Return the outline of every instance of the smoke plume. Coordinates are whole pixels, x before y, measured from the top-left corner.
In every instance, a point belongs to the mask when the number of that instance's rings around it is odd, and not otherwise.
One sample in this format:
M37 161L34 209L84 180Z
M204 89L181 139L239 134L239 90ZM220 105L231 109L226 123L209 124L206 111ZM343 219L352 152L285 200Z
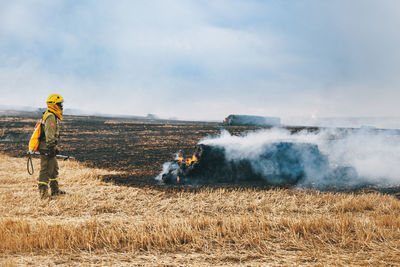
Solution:
M308 146L297 145L294 153L299 159L299 163L304 171L304 177L298 184L305 185L311 185L319 187L335 185L350 185L355 186L365 184L371 184L383 186L400 184L400 137L395 131L381 131L374 129L322 129L316 132L303 131L293 134L288 130L280 128L276 128L268 130L262 130L239 136L230 135L228 131L222 131L220 136L207 138L198 142L208 146L222 148L228 161L237 162L245 159L249 161L253 170L267 178L274 170L274 164L271 164L271 160L266 160L265 154L266 150L282 149L282 146L271 144L308 144ZM321 165L321 159L315 156L314 152L310 153L310 145L315 145L323 156L327 158L327 165ZM279 151L269 151L269 153L279 153ZM281 157L282 161L288 160Z

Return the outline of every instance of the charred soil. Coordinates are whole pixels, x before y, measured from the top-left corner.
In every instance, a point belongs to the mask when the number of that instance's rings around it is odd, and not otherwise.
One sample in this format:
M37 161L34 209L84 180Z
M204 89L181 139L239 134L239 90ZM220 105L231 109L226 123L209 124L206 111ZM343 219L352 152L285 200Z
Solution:
M219 134L221 128L217 123L201 122L174 122L152 121L147 122L115 120L106 118L88 117L67 117L61 122L61 134L59 146L62 154L74 156L77 160L86 164L87 166L121 171L127 174L123 177L107 177L108 180L114 180L125 183L155 184L154 178L161 170L163 163L172 159L178 150L182 150L185 154L189 155L198 141L207 136ZM5 117L0 117L0 150L12 156L20 157L26 154L28 142L37 118ZM242 127L229 127L226 129L235 135L249 130L253 130L260 127Z
M61 125L61 136L59 145L62 154L75 156L76 160L84 163L89 167L94 167L125 173L116 175L107 175L103 177L104 181L131 186L145 186L156 187L163 190L167 187L160 184L154 178L161 172L163 163L173 160L177 151L181 150L186 157L192 154L197 143L206 136L218 135L223 128L232 134L238 135L248 131L270 128L257 126L222 126L218 123L214 122L156 121L158 120L141 121L113 118L72 116L66 116ZM12 156L21 157L26 154L28 141L38 117L24 117L2 116L0 120L0 150ZM353 192L378 191L391 194L400 195L400 187L396 186L388 188L379 188L372 185L367 185L360 187L348 189L331 187L329 191L349 191ZM301 130L316 131L320 129L313 127L287 127L293 133ZM258 186L265 187L265 185L243 183L239 186L249 187ZM225 184L219 186L231 186ZM175 189L180 190L181 186Z

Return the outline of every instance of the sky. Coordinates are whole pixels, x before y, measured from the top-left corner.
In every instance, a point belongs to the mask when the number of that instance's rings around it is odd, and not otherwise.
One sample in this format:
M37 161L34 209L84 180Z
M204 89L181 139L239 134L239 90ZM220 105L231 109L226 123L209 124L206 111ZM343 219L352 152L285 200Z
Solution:
M60 0L0 0L0 105L16 105L44 107L48 94L57 93L63 95L65 108L78 109L89 112L146 116L151 113L163 118L174 118L196 120L221 120L229 114L245 114L284 117L302 116L313 118L326 117L400 116L400 33L400 0L292 0L273 1L249 0L149 0L145 1L123 0L84 0L80 1Z

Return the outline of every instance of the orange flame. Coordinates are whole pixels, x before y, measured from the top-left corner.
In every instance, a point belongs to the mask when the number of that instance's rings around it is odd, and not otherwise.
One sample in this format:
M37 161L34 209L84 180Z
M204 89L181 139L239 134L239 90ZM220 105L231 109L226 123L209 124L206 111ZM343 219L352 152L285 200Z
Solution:
M192 157L187 159L183 159L185 158L180 154L177 156L176 161L178 163L183 163L183 162L189 165L193 163L193 162L197 162L198 160L197 155L196 157L196 153L194 153Z
M184 161L188 164L191 164L193 162L199 161L198 160L195 154L193 154L192 158L189 158Z

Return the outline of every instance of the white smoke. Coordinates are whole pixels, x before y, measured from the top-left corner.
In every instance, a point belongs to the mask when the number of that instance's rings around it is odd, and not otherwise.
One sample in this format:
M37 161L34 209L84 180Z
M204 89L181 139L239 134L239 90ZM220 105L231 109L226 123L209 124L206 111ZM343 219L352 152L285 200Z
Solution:
M314 132L301 131L292 135L288 130L280 128L274 128L269 130L260 130L255 132L251 132L240 136L234 136L225 130L221 132L220 136L214 137L207 137L198 143L213 146L223 147L226 152L226 157L228 160L255 159L260 155L267 144L283 142L301 143L305 143L317 145L322 154L328 157L329 163L332 169L340 166L354 168L358 174L354 179L352 184L367 183L378 185L400 185L400 135L390 131L379 131L372 129L345 130L335 129L326 129ZM322 181L323 174L319 175L313 169L313 162L308 162L303 160L305 166L309 171L305 182L315 184L327 183L327 181ZM302 153L303 158L307 154ZM265 168L263 166L258 169Z
M160 182L162 181L162 176L170 171L170 170L175 169L179 167L176 163L170 162L165 162L163 165L163 169L161 173L155 177L155 181L156 180Z

